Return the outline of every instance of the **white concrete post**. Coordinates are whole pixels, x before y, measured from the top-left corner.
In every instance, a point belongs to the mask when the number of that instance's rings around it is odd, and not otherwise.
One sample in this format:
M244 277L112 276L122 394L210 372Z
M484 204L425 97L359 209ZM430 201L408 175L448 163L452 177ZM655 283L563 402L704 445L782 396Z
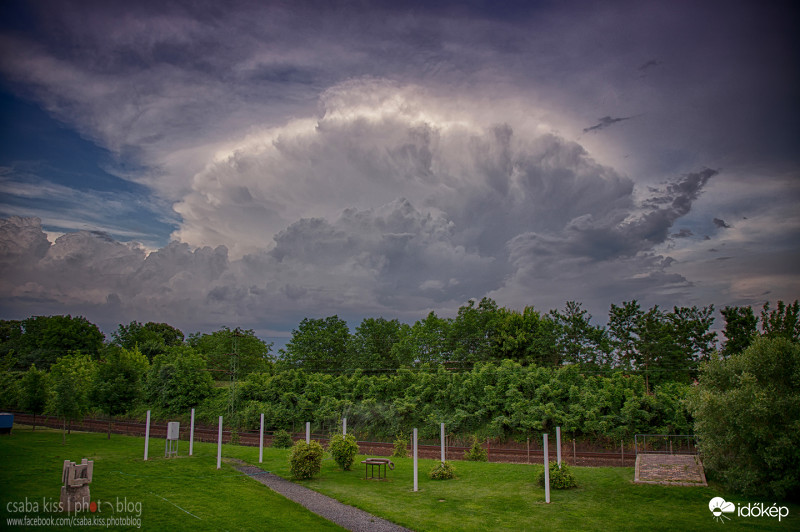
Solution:
M346 437L347 433L347 419L345 418L344 417L342 421L343 437Z
M306 422L306 443L309 444L310 442L310 422Z
M417 428L413 428L413 443L412 447L413 455L413 491L418 491L418 432Z
M195 408L191 409L190 432L190 442L189 455L192 456L193 454L193 437L195 421Z
M259 445L259 463L263 463L263 450L264 428L264 415L265 414L261 413L260 418L260 422Z
M218 441L217 464L217 469L221 469L221 457L222 445L223 423L223 417L219 415L218 436Z
M548 434L543 434L543 445L544 465L545 487L545 502L549 504L550 502L550 491L549 468L549 463L548 440Z
M560 427L556 427L557 451L557 464L560 469L561 467L561 432Z
M150 432L150 425L151 413L148 409L146 417L146 431L145 438L144 457L144 461L148 461L149 434Z
M445 461L445 424L441 422L440 426L441 452L441 462L444 463Z

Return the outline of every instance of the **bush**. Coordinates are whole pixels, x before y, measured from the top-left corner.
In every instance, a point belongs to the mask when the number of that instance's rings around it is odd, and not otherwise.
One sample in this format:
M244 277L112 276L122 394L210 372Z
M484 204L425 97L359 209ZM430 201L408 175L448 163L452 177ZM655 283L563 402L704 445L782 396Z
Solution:
M480 442L476 436L472 436L472 445L470 449L464 453L465 460L474 461L479 461L484 462L488 461L488 451L481 446Z
M800 500L800 389L800 345L785 338L759 338L742 353L723 360L713 360L703 365L698 384L693 391L692 407L695 418L695 432L698 436L704 464L712 476L721 480L727 489L754 498Z
M338 465L345 471L350 470L359 448L353 435L348 435L344 437L340 434L336 434L331 439L329 445L329 451Z
M572 472L567 464L562 462L560 469L556 461L552 461L549 463L550 477L550 487L553 489L569 489L577 486L577 482ZM544 469L539 477L539 485L544 487L545 481Z
M407 445L408 447L408 441L402 433L394 440L394 449L392 455L392 457L404 458L408 456Z
M294 442L288 432L284 430L279 430L274 433L271 445L271 447L276 448L288 448L292 447Z
M451 479L455 478L455 470L449 462L445 461L438 464L429 472L429 477L433 480L442 480Z
M309 479L321 471L321 463L324 451L321 445L317 442L312 440L309 444L302 440L298 440L292 447L289 459L291 473L294 478L299 479Z

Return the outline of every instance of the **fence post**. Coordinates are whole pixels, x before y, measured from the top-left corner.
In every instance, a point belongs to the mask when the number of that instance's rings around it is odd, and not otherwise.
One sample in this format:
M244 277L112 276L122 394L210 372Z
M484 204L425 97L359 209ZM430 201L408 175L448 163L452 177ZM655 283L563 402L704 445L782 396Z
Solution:
M527 463L530 463L530 437L527 437Z
M441 436L440 434L441 444L441 462L444 463L445 461L445 424L441 422L440 426L440 430Z
M621 465L624 466L624 441L621 441Z
M414 492L418 491L418 431L416 427L413 430L413 490Z
M148 461L148 451L149 441L150 425L151 413L148 409L146 417L146 431L145 438L144 457L144 461Z
M263 463L263 448L264 426L264 413L260 413L260 422L259 445L259 463Z
M221 452L222 446L223 424L223 416L219 416L218 435L218 441L217 464L217 469L221 469Z
M545 485L545 502L549 504L550 502L550 486L549 473L548 440L548 434L543 434L543 450Z
M561 467L561 431L560 426L556 428L557 451L557 464L560 469Z
M191 409L190 432L190 440L189 455L192 456L193 454L193 439L194 435L195 415L195 409L193 408Z
M346 437L347 433L347 418L343 418L342 423L343 423L342 427L343 433L343 437Z

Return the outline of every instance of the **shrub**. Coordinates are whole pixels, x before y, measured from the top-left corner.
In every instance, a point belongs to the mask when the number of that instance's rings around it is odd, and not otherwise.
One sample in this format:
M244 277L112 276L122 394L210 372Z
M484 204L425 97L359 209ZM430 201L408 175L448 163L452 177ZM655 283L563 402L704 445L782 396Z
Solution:
M309 479L321 471L321 463L324 451L321 445L317 442L312 440L309 444L300 439L292 447L289 459L291 473L294 478L299 479Z
M344 437L340 434L336 434L331 438L328 449L331 454L338 465L345 471L350 470L359 449L354 436L350 434Z
M274 433L271 445L274 448L288 448L292 447L294 442L288 432L284 430L279 430Z
M408 456L407 445L408 447L408 441L402 433L394 440L394 449L392 455L392 457L404 458Z
M550 487L553 489L569 489L577 486L577 482L574 475L567 464L562 462L560 469L556 461L552 461L549 463L550 477ZM544 469L539 477L539 485L544 487L545 481Z
M710 474L721 481L728 490L738 492L748 497L800 501L800 423L800 345L785 338L758 338L743 352L724 360L716 359L702 365L699 381L692 394L692 407L695 418L695 432L698 436L704 464Z
M455 470L449 462L445 461L438 464L429 472L429 477L433 480L442 480L451 479L455 478Z
M474 461L479 461L484 462L488 461L488 451L482 447L480 442L476 436L472 436L472 445L470 449L464 453L465 460Z

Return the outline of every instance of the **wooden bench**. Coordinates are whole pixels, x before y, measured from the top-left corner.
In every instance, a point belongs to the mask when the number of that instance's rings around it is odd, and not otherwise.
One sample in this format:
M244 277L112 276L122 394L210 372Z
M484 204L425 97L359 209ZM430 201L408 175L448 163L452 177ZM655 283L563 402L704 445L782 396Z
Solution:
M365 479L375 479L374 472L374 467L378 465L378 479L386 479L387 475L387 468L393 470L396 465L391 460L384 458L368 458L360 462L365 464ZM371 468L371 473L368 477L367 471L367 467ZM381 465L384 469L382 478L381 476Z

